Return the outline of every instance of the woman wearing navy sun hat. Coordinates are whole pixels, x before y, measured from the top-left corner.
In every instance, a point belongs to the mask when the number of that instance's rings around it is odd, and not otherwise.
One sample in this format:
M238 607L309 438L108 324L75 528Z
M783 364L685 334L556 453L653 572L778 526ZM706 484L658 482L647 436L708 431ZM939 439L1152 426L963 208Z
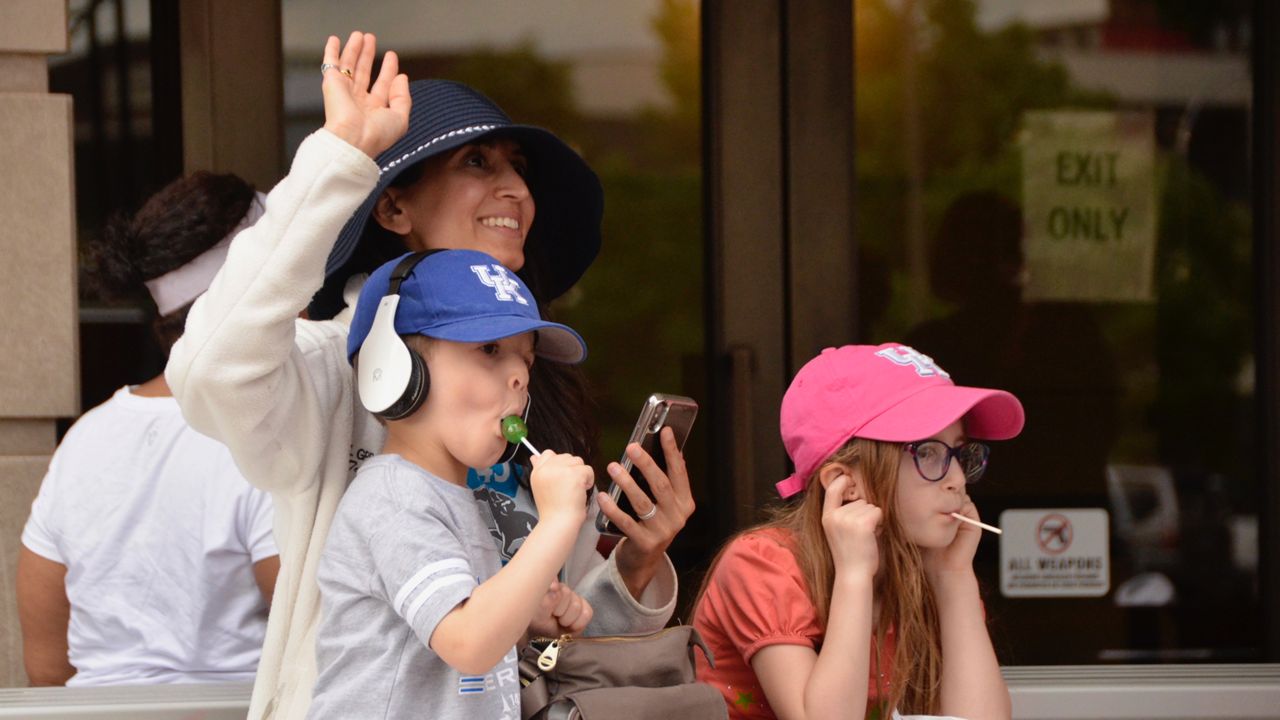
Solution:
M598 254L603 201L599 180L580 157L549 131L513 124L497 106L470 87L445 81L408 82L390 51L376 80L372 76L374 37L354 32L344 47L330 37L322 66L326 126L301 143L288 176L269 193L264 218L234 241L221 274L191 311L183 340L174 348L166 374L191 426L227 444L248 480L274 494L282 567L249 717L305 717L315 677L315 634L320 612L315 570L336 505L358 465L381 448L386 432L355 398L346 352L347 330L363 273L406 251L445 247L485 251L520 273L543 305L570 288ZM567 581L595 610L589 633L649 632L663 627L674 609L677 581L665 549L693 510L683 463L673 442L667 441L669 478L646 456L636 460L653 486L669 490L641 521L624 515L612 503L601 503L628 536L607 561L597 553L593 522L586 522L567 568ZM587 455L592 437L579 412L585 398L580 377L534 373L530 437L557 451ZM511 554L536 518L517 465L503 465L473 473L474 493L493 507L502 552ZM310 320L296 320L308 306Z
M407 206L422 200L423 192L414 192L450 173L447 161L462 148L489 148L503 160L520 162L518 169L536 208L537 222L522 227L480 226L497 232L491 238L476 238L507 266L517 270L545 302L559 297L580 278L598 254L604 195L599 180L583 159L555 135L541 128L513 123L497 105L473 88L457 82L433 79L409 83L412 105L408 132L375 159L380 171L377 185L345 224L326 261L326 285L309 310L317 320L336 313L345 303L334 287L353 273L365 273L406 250L435 248L443 239L429 237L418 216ZM514 230L504 238L502 230ZM489 161L482 152L479 161Z

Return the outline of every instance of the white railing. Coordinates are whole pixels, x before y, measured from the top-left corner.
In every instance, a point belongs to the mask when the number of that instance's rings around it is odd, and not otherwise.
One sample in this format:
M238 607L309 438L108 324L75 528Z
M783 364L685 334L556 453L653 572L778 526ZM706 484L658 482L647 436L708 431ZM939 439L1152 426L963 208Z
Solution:
M244 720L247 713L252 685L247 683L232 684L124 686L77 688L0 688L0 718L21 718L29 720Z
M1216 665L1152 665L1011 667L1003 669L1013 700L1014 717L1023 720L1092 720L1098 718L1121 720L1274 720L1280 717L1280 664L1220 664Z
M1280 719L1280 665L1242 664L1234 665L1149 665L1017 667L1003 669L1013 698L1014 717L1021 720L1275 720ZM172 685L82 688L0 689L0 717L38 720L241 720L246 716L251 688L249 684L220 685Z

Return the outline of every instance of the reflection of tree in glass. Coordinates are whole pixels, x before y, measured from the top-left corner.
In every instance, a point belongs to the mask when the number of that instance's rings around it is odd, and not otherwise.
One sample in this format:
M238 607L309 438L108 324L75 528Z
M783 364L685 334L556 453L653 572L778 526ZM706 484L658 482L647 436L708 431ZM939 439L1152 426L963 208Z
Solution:
M1073 89L1063 68L1036 58L1034 33L1017 24L986 34L976 27L974 4L966 0L918 0L922 18L916 25L917 87L922 148L925 226L930 236L947 204L966 191L992 189L1017 198L1020 188L1020 165L1014 142L1024 110L1044 108L1105 105L1107 99ZM902 148L904 79L902 66L906 27L898 3L881 0L858 0L855 7L856 163L858 190L858 236L864 252L884 257L890 267L905 269L904 202L908 180ZM868 329L875 337L900 337L903 329L919 318L908 317L907 282L901 270L892 278L893 295L880 327ZM936 301L925 305L927 314L936 314L942 309Z
M1061 68L1037 58L1035 34L1018 25L985 34L976 27L972 3L962 0L917 0L916 49L924 224L935 239L960 229L960 254L935 253L923 324L908 312L905 245L907 172L903 150L903 22L901 0L856 0L858 249L891 269L886 309L860 336L877 342L909 336L964 382L987 382L1017 390L1028 408L1028 431L1000 449L982 490L985 514L1026 498L1071 504L1100 493L1103 463L1166 465L1176 480L1184 515L1179 551L1185 573L1174 573L1179 596L1194 619L1179 622L1177 633L1134 631L1135 648L1159 644L1251 647L1248 625L1257 606L1240 605L1239 578L1219 582L1205 573L1208 567L1232 573L1221 537L1228 512L1249 512L1257 506L1255 408L1250 365L1255 339L1249 192L1241 178L1249 177L1248 108L1149 103L1081 92ZM1147 110L1156 114L1158 216L1155 302L1117 304L1024 304L1008 270L1017 267L1015 233L996 221L1015 212L1022 187L1017 135L1026 110L1110 108ZM1239 48L1229 35L1245 25L1252 5L1234 0L1220 4L1173 0L1116 0L1104 34L1116 30L1127 48L1169 54L1195 47ZM1025 660L1058 662L1094 656L1122 635L1108 600L1090 606L1095 622L1049 652L1033 646L1020 648ZM1044 601L1025 616L1017 603L1000 607L1010 628L1041 626L1053 612L1079 613L1082 606ZM978 565L991 574L996 559L990 547L979 549ZM1117 545L1112 577L1124 579L1126 555ZM1192 639L1190 630L1202 627L1215 637ZM1005 211L987 190L1011 199ZM1203 623L1204 616L1245 621ZM1205 27L1227 37L1205 38ZM965 277L948 283L947 273Z
M549 128L572 143L579 144L582 121L574 94L569 63L553 61L541 54L533 40L527 39L516 47L505 49L482 48L463 55L410 60L402 65L410 77L441 77L459 81L480 89L500 106L516 122Z
M1163 461L1186 467L1209 468L1249 477L1248 427L1239 384L1253 345L1248 205L1230 200L1184 156L1169 153L1170 137L1161 136L1161 188L1155 305L1106 305L1097 316L1115 357L1129 359L1120 366L1124 396L1116 457L1132 462ZM1035 108L1115 108L1117 99L1073 88L1063 68L1037 58L1033 31L1016 24L988 34L976 27L973 3L966 0L917 0L922 16L916 31L919 71L917 85L922 125L925 227L935 236L944 209L965 193L990 189L1014 199L1021 193L1020 159L1015 141L1024 112ZM904 245L906 172L901 151L903 3L886 0L856 0L858 231L860 251L892 268L885 311L876 324L861 331L869 339L897 339L918 321L907 313ZM1154 9L1164 30L1178 33L1202 19L1209 26L1232 25L1245 13L1233 2L1211 10L1179 0L1160 0ZM935 290L925 304L927 318L946 314L956 303ZM1116 3L1116 13L1134 12L1133 3ZM1207 411L1212 422L1191 421ZM1218 136L1200 142L1223 142Z
M698 5L690 0L662 0L662 7L651 23L662 44L661 77L673 104L669 111L648 111L647 118L661 127L661 132L653 133L650 161L661 161L669 164L688 167L699 162L701 133L700 41Z
M1211 47L1217 39L1212 36L1216 33L1236 33L1247 35L1244 25L1255 6L1250 0L1217 0L1211 3L1200 0L1154 0L1151 4L1164 29L1179 31L1189 37L1198 47L1205 48ZM1114 4L1113 13L1127 5L1132 6L1132 10L1139 10L1147 3L1121 2Z
M1239 379L1254 348L1253 282L1251 228L1248 207L1226 201L1219 192L1180 157L1170 160L1162 200L1157 264L1156 357L1160 370L1158 393L1149 416L1159 438L1158 454L1166 464L1190 471L1219 472L1242 481L1231 484L1238 501L1253 502L1252 492L1244 492L1253 476L1252 387L1241 388Z
M512 49L481 49L460 57L416 58L405 69L414 77L447 77L475 86L496 101L515 121L551 128L583 154L600 176L605 190L604 240L599 258L575 288L553 305L551 312L583 333L591 348L586 369L600 403L601 459L613 459L619 454L645 396L654 391L701 394L687 383L701 380L697 373L686 378L685 363L702 352L702 271L703 255L701 201L699 23L697 3L690 0L664 0L651 23L664 51L658 68L671 101L663 108L646 108L625 117L585 115L574 92L571 64L546 58L531 39Z
M599 138L599 154L591 158L604 183L606 202L604 244L599 261L557 309L592 343L587 372L601 391L602 455L607 458L620 452L644 398L653 391L701 395L700 357L703 349L702 281L704 248L702 232L698 5L691 0L664 0L651 25L662 42L661 75L672 102L665 108L648 108L600 129L609 135Z

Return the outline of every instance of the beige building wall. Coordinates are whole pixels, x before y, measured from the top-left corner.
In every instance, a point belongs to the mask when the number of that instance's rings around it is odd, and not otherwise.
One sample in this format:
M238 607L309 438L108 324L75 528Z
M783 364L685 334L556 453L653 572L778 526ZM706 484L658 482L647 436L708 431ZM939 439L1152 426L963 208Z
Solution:
M0 137L0 306L6 309L0 316L0 499L0 610L0 687L25 685L14 583L21 531L55 443L54 418L78 415L79 390L72 117L70 96L48 93L46 55L67 51L67 0L3 0L0 9Z

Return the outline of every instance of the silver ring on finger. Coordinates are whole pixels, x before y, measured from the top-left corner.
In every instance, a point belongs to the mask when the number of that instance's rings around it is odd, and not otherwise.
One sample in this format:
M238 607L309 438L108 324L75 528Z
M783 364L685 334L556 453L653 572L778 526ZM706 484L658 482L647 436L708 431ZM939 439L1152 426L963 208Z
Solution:
M338 69L338 65L331 63L323 63L320 68L321 75L324 75L328 71L332 69Z
M658 509L657 505L655 503L648 512L638 516L638 519L642 521L646 521L651 519L657 515Z

